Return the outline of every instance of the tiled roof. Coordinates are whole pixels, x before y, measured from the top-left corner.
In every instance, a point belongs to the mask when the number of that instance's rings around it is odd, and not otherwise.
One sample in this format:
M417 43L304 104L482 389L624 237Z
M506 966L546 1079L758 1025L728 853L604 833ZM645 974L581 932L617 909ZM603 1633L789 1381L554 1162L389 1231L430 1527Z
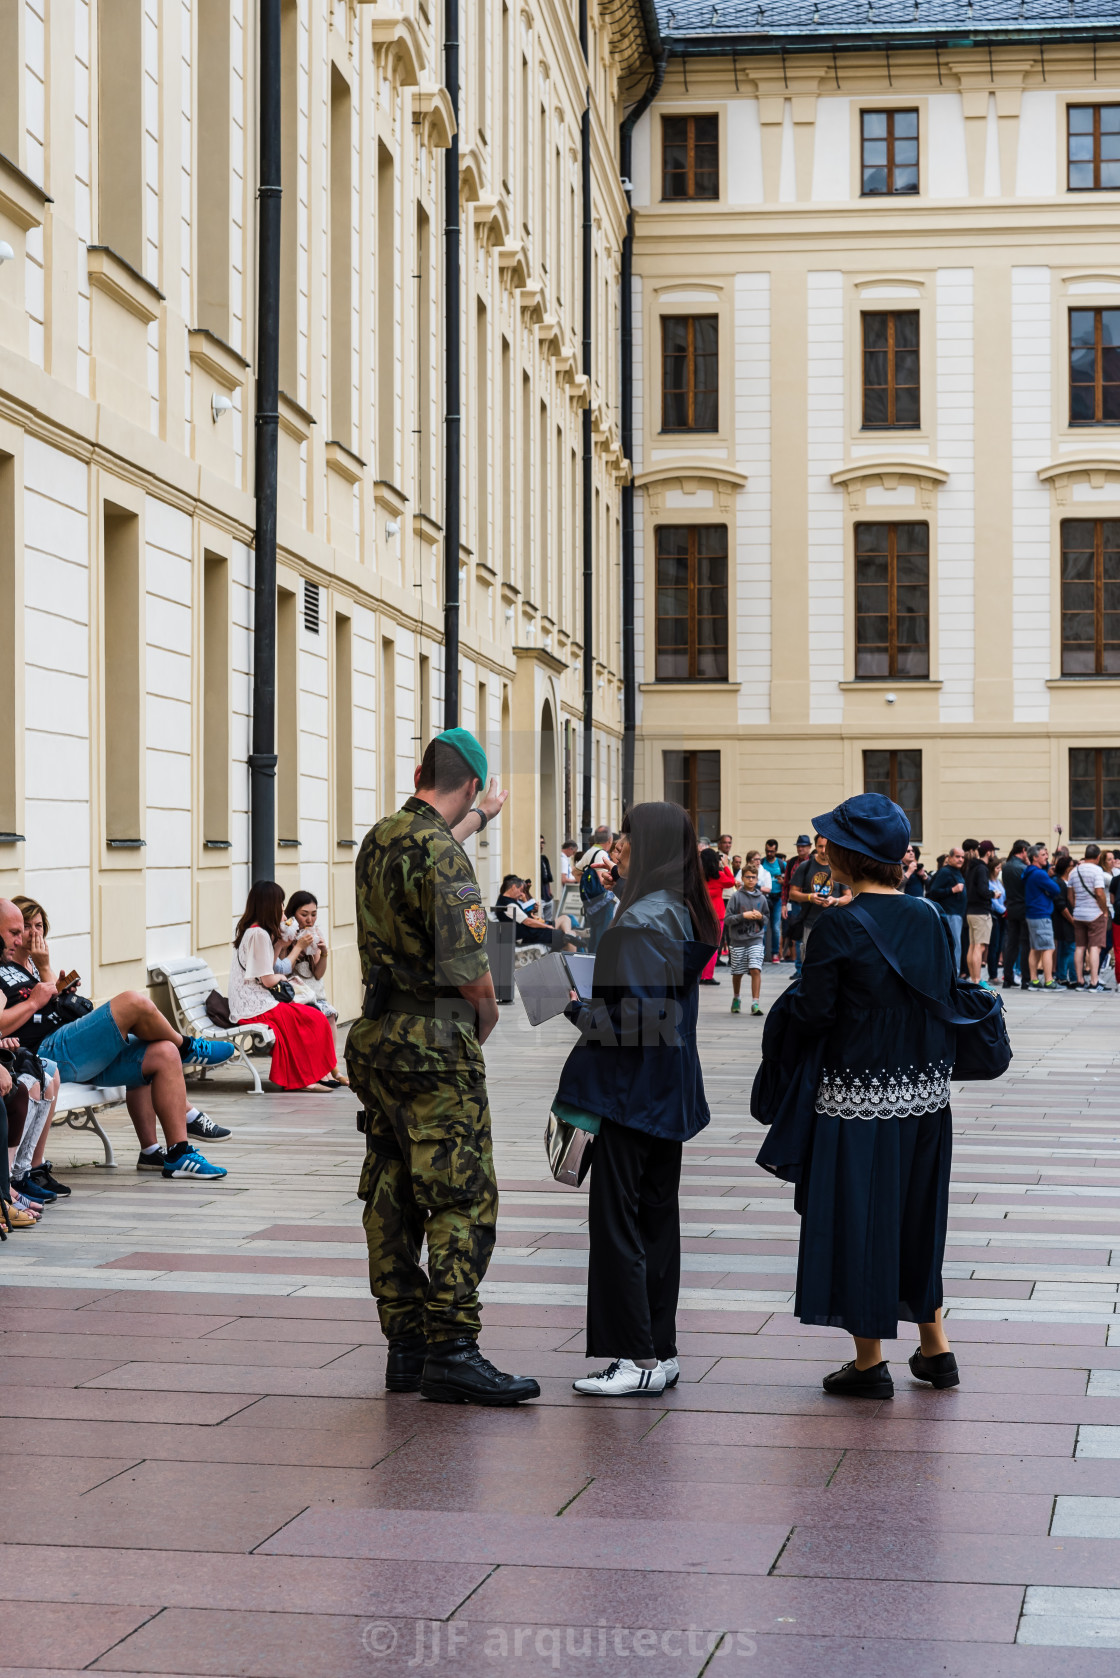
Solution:
M893 38L947 36L964 37L1023 32L1028 38L1107 28L1109 33L1120 30L1120 6L1116 0L656 0L662 37L673 44L685 37L704 37L706 44L725 36L760 42L819 38L825 47L834 36L889 35Z

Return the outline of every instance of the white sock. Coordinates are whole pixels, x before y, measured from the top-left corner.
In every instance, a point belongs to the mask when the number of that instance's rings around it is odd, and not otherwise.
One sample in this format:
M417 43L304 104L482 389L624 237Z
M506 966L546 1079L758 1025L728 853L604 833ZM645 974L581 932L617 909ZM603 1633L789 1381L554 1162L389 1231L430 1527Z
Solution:
M150 1155L161 1151L159 1143L151 1145L141 1148L141 1153L145 1155Z
M187 1115L186 1115L188 1123L200 1117L201 1111L195 1107L188 1108Z

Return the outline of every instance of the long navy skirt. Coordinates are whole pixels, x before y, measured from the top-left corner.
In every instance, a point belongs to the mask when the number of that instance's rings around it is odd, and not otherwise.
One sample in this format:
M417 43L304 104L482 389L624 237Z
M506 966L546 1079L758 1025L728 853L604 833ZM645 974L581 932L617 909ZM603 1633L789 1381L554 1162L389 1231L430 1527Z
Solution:
M795 1304L796 1314L803 1323L837 1327L862 1338L895 1338L899 1321L931 1322L943 1299L942 1274L947 1222L952 1132L951 1110L947 1105L935 1112L911 1117L861 1120L816 1114L807 1183L801 1184L802 1217Z

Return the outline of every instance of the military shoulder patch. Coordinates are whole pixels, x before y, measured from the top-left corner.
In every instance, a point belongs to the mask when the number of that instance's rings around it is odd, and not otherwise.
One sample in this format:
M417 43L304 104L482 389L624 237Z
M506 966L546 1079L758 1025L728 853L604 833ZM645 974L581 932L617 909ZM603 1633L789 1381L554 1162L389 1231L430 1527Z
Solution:
M477 900L479 897L479 888L474 884L465 884L456 890L455 896L463 901L468 901L473 898Z
M469 931L477 944L482 944L486 936L487 917L485 908L478 902L464 907L464 916Z

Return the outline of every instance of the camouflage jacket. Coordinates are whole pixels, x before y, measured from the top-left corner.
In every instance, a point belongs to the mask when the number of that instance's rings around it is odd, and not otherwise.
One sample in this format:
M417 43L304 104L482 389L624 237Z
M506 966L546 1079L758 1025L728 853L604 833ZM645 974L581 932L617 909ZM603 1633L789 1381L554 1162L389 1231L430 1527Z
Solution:
M483 977L490 969L485 947L487 918L471 863L441 815L427 802L411 796L400 810L378 822L365 837L356 860L356 897L359 949L364 983L370 984L381 966L391 967L394 986L428 1002ZM483 1057L474 1031L450 1020L392 1012L375 1021L358 1020L351 1031L348 1048L373 1065L420 1071L439 1066L481 1066Z

